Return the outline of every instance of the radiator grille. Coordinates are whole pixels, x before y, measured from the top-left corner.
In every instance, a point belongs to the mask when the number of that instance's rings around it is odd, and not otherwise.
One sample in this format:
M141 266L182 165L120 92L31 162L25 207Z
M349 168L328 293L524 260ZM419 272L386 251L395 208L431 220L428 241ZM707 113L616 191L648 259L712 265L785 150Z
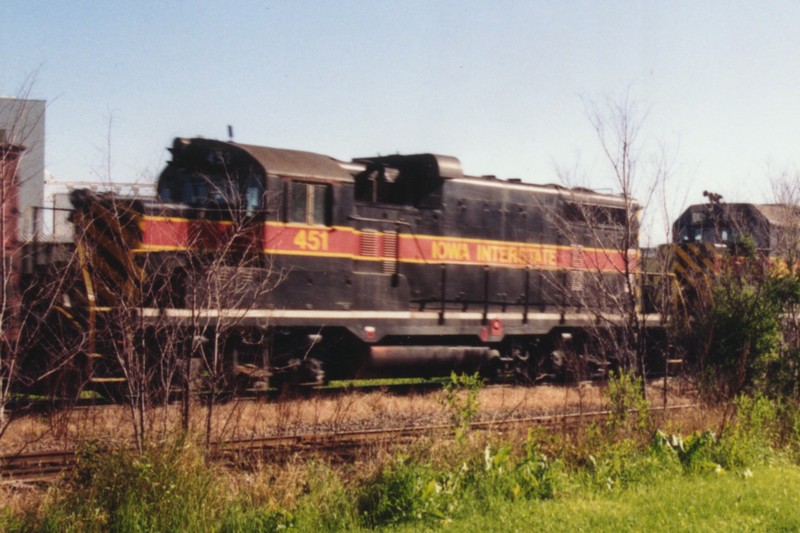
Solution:
M385 232L383 240L383 254L384 259L382 263L382 272L385 274L393 274L397 273L398 234L397 232Z
M379 234L374 230L365 230L361 232L360 245L360 255L368 257L378 257L379 253Z

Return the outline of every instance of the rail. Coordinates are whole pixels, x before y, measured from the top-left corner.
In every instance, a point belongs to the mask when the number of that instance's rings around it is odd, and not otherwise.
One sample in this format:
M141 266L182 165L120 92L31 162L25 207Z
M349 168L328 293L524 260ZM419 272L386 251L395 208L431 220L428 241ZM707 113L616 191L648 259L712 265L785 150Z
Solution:
M272 460L308 453L323 454L334 460L352 458L359 449L384 443L394 447L412 442L423 435L452 435L454 426L446 424L325 433L313 433L218 441L211 444L208 458L235 466L252 457L260 457ZM76 450L58 450L54 451L0 455L0 482L42 482L51 481L76 465ZM476 431L510 431L524 427L561 427L565 429L579 424L605 418L612 412L608 410L472 422L469 427ZM697 408L697 403L672 406L651 408L650 413L663 413Z

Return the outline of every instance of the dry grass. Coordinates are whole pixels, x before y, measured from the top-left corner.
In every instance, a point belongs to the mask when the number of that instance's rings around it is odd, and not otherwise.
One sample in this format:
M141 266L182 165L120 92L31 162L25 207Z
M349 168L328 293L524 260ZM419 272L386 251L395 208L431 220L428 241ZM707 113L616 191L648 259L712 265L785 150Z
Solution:
M322 433L336 431L347 431L377 427L439 424L447 422L447 413L438 391L400 395L382 391L365 393L354 391L331 396L323 395L291 399L233 401L215 406L211 439L246 439L270 435ZM86 440L123 443L132 441L131 413L124 405L72 409L47 416L27 416L14 420L0 442L0 454L69 447ZM544 414L555 414L602 409L606 402L601 384L582 383L576 386L541 385L536 387L498 386L485 387L479 394L480 419L489 420ZM152 409L149 415L148 434L154 438L163 438L174 434L180 426L180 407L176 405ZM196 402L192 407L192 434L203 435L205 430L205 406ZM669 394L670 404L686 403L692 399L671 383ZM649 395L654 406L661 405L662 382L650 384Z
M10 513L16 516L20 516L30 509L36 509L46 494L46 490L44 487L21 483L2 483L0 486L0 511Z

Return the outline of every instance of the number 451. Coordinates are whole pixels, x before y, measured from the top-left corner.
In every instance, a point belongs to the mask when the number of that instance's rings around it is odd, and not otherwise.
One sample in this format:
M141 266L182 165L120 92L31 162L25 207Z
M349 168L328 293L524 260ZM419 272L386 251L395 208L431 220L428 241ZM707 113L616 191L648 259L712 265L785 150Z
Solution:
M299 230L292 242L298 247L303 250L316 251L326 251L329 247L329 240L328 232L317 230Z

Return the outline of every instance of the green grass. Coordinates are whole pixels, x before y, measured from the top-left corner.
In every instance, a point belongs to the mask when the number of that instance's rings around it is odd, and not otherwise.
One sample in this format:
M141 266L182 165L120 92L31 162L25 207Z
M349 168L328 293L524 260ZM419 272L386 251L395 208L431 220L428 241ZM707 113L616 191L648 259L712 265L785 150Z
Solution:
M494 531L800 531L800 408L755 396L736 399L736 413L718 437L711 431L669 435L656 430L644 412L632 417L627 410L617 410L606 421L590 425L573 439L569 435L530 430L526 439L509 442L496 435L484 439L470 432L453 441L422 441L399 455L337 467L313 460L306 463L264 464L251 471L227 471L206 461L202 447L185 438L150 446L140 454L89 443L81 450L73 475L51 490L40 505L16 515L0 508L0 531L319 531L430 530L487 532ZM454 402L453 410L469 410L469 404ZM622 395L635 395L636 386Z
M658 483L642 483L618 493L589 493L581 491L554 500L509 502L497 506L489 512L482 510L436 524L427 524L428 529L448 531L471 531L484 533L494 531L545 531L549 532L606 531L618 533L628 531L712 532L729 531L800 531L800 467L792 465L756 467L746 475L727 472L722 474L688 475L678 474ZM408 524L394 531L419 531L419 524Z
M369 388L381 387L423 385L444 384L448 382L450 377L427 378L409 377L407 378L386 378L364 379L340 380L331 380L326 386L318 388L325 389L371 387Z
M631 531L709 532L728 531L800 531L800 467L790 464L774 464L756 467L743 473L730 472L698 474L675 472L658 480L636 483L621 491L596 491L584 484L576 485L552 499L493 499L471 492L461 493L456 512L449 516L425 516L398 524L374 524L374 529L356 512L353 494L341 486L331 487L325 475L316 480L327 487L306 486L309 494L290 512L249 505L241 500L225 504L216 497L188 504L195 510L163 521L164 511L144 506L119 506L115 520L60 507L42 521L17 522L8 516L4 524L8 530L101 531L109 527L118 531L277 531L285 529L297 531L449 531L480 532L545 531L549 532L606 531L617 533ZM141 515L148 510L163 517ZM412 479L401 478L402 483L414 484ZM0 517L0 530L5 521Z

